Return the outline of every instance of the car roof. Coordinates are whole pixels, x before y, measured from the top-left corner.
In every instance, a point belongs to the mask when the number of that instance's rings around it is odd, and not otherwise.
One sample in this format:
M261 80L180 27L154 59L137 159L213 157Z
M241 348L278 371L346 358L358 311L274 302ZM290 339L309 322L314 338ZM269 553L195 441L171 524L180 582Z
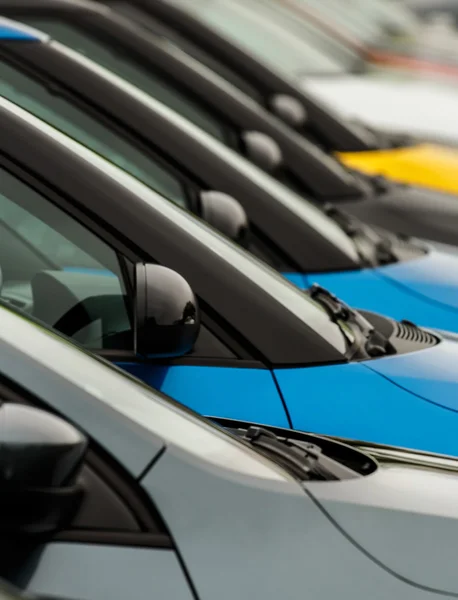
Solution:
M3 17L0 17L0 40L34 41L45 41L50 38L45 34L33 28Z

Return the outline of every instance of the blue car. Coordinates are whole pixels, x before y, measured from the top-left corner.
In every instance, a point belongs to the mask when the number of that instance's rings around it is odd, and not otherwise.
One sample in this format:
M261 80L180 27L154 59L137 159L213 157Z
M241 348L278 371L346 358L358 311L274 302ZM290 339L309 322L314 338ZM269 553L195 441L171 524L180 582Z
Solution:
M1 299L79 342L202 414L457 455L458 399L458 340L454 334L441 334L376 314L357 312L318 286L307 295L256 258L183 209L153 191L118 168L5 99L0 99L0 266L2 274Z
M388 315L398 320L408 319L420 325L458 332L458 255L369 227L332 206L325 213L183 118L101 67L31 30L10 25L4 20L0 60L0 94L107 158L171 200L206 218L304 290L317 283L331 290L350 305ZM394 206L418 206L440 235L458 231L458 200L451 197L436 211L438 197L436 193L396 187L396 194L384 192L383 205L389 213ZM221 192L236 198L245 212L251 229L249 240L240 227L242 210L232 209L229 225L224 223ZM123 55L122 60L111 60L133 78L141 81L137 66ZM74 32L72 39L75 45L87 44L94 54L108 58L93 38L91 46L85 36ZM155 87L168 90L177 105L187 107L186 100L160 79ZM202 211L211 193L220 195L217 211ZM424 232L417 213L406 214L405 223ZM91 13L91 23L104 18L99 12ZM286 170L280 166L280 172L288 179ZM366 198L363 202L369 206L372 200ZM81 14L91 9L85 6ZM149 89L154 89L152 79Z

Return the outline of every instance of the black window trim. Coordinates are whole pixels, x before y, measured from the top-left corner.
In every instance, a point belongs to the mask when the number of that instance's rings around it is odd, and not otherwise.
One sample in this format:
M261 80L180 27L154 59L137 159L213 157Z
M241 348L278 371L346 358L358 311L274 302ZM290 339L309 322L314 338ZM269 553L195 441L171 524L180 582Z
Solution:
M129 300L133 300L133 275L131 267L138 262L152 262L150 257L142 256L123 243L117 234L109 232L103 224L97 222L95 215L91 215L77 207L71 199L65 196L65 192L54 190L35 173L23 165L19 166L6 156L0 148L0 166L10 173L19 180L77 221L114 250L118 258L126 289L130 293ZM210 332L237 357L233 359L223 357L185 356L172 359L144 359L136 355L134 351L102 350L95 351L98 355L114 362L134 362L139 364L170 365L219 366L243 368L252 368L267 369L266 365L262 362L262 358L255 348L247 348L247 342L239 337L228 324L222 322L221 318L201 301L199 301L202 323Z

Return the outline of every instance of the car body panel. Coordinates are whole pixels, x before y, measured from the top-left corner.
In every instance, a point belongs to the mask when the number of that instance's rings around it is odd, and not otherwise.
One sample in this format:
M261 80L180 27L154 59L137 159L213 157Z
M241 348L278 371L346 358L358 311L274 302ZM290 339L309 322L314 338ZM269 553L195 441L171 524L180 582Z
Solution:
M328 434L350 439L367 439L375 443L382 443L453 455L457 455L458 443L456 432L458 425L458 414L440 406L445 391L450 402L454 401L456 384L446 365L442 374L439 366L428 369L428 374L436 379L430 386L422 387L424 374L416 371L430 362L433 350L439 353L441 358L448 353L439 346L430 349L390 359L380 359L366 363L358 363L308 368L276 369L275 374L287 406L294 429ZM404 367L410 370L410 378L402 376L402 370L389 369L390 364L395 365L398 359L405 358ZM448 366L451 358L447 355Z
M359 457L377 467L371 474L348 481L300 482L286 471L214 427L90 356L87 352L8 309L1 309L0 341L2 356L15 356L15 371L2 361L1 372L42 403L85 430L88 403L77 413L61 399L62 387L66 385L68 398L73 398L72 388L84 388L93 405L111 406L113 414L107 413L103 437L96 440L121 469L125 461L125 450L118 454L112 438L148 431L153 459L136 481L128 480L128 489L135 490L140 487L164 521L173 541L170 550L112 543L86 543L80 540L53 540L28 551L13 575L16 585L46 596L87 600L140 599L150 592L183 600L191 598L233 600L235 586L249 596L270 600L297 595L304 589L317 600L340 597L362 599L372 597L375 585L381 598L402 598L406 600L429 600L456 590L457 574L452 570L458 523L458 460L449 459L445 476L438 466L441 457L422 456L416 465L414 453L409 452L410 466L402 462L402 449L392 449L403 466L376 465L367 453ZM158 432L168 444L158 457L156 452ZM81 372L89 374L88 383L96 379L101 387L81 383ZM406 534L390 557L388 552L402 534ZM116 416L116 428L110 428L111 417ZM386 532L386 528L399 525L399 530ZM443 565L442 551L450 553ZM246 467L249 462L257 468L252 471ZM36 387L39 378L42 384L38 394ZM55 380L61 384L54 393ZM416 559L416 543L421 546ZM389 462L390 449L384 449ZM405 550L404 556L393 562Z
M431 144L420 144L408 147L352 153L339 153L339 158L348 166L373 175L382 175L404 183L409 183L433 189L437 189L452 193L458 193L458 179L457 175L458 157L458 150Z
M143 600L148 593L157 594L162 597L180 600L193 600L193 595L176 553L168 549L141 548L90 544L57 542L44 545L36 550L29 558L19 573L14 583L20 588L33 591L33 593L72 599L93 600L97 589L97 600L113 600L117 598L129 598L133 600Z
M229 480L224 481L224 473L202 467L181 457L179 453L168 451L142 480L142 485L155 500L156 504L167 521L174 523L173 533L187 569L195 584L198 597L207 599L217 597L221 600L233 600L235 587L248 597L277 598L285 595L285 589L306 590L311 597L322 600L338 597L368 598L373 594L374 585L383 590L383 597L400 597L404 599L433 598L432 594L398 579L368 558L337 529L311 497L282 493L281 489L276 493L270 482L266 484L272 493L262 496L249 480L237 478L238 489L246 492L238 498L232 492ZM232 586L221 580L228 575L228 569L238 575ZM261 560L268 556L272 577L266 577ZM236 520L242 497L246 517ZM225 519L221 519L221 505L230 507ZM280 520L273 518L280 510L283 516ZM225 542L209 545L214 538ZM194 495L197 490L206 490L206 494ZM286 562L282 548L288 548ZM332 564L332 576L328 575Z
M38 32L31 28L25 26L20 29L12 22L10 26L7 20L3 20L0 24L0 40L30 41L38 41L46 39L47 36Z
M429 300L439 304L444 307L451 307L458 310L458 273L456 269L456 255L434 250L430 250L427 254L417 259L378 268L377 273Z
M430 81L412 80L408 75L388 78L372 76L349 76L316 78L308 77L298 83L305 91L340 113L343 117L359 119L373 126L410 134L428 139L435 139L439 142L457 144L458 140L458 126L455 118L458 93L456 86Z
M161 366L133 363L117 363L121 367L151 386L176 399L201 414L212 414L242 420L263 422L282 427L289 427L285 411L272 374L268 369L245 368L213 366L201 366L181 365Z
M397 356L394 361L392 357L385 357L377 361L373 361L368 365L373 371L378 373L401 388L409 391L418 396L438 406L444 407L449 411L458 412L458 396L457 392L458 374L456 367L455 346L456 340L452 341L446 339L439 344L424 351Z
M315 273L311 274L285 273L286 277L295 284L306 289L315 283L327 288L348 304L359 308L387 315L397 320L410 320L422 326L458 332L458 276L456 268L456 255L444 251L446 247L439 250L429 246L426 254L418 258L371 269L330 273Z
M312 482L307 484L307 488L330 516L353 542L363 548L372 557L396 575L417 585L455 595L458 591L458 575L454 556L458 533L457 524L457 504L455 500L458 492L458 479L455 473L444 473L442 478L437 472L424 470L410 470L403 465L392 465L380 469L376 476L341 483L338 499L329 484L316 485Z

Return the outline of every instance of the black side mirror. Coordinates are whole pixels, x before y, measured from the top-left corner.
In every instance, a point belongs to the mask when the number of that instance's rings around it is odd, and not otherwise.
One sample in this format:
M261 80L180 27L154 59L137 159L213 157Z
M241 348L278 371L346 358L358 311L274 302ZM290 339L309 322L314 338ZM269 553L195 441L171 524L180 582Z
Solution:
M21 405L5 403L0 408L0 531L2 535L15 534L30 535L48 533L61 529L72 519L80 505L83 495L82 487L77 483L87 448L87 439L77 430L63 419L41 410Z
M297 128L303 127L307 122L308 118L307 111L303 104L297 99L286 94L276 94L270 99L269 103L271 111L282 120L292 127Z
M200 198L201 217L208 223L235 242L246 248L249 243L249 222L245 211L241 204L231 196L225 193L213 190L201 191Z
M147 357L161 358L181 356L191 351L198 337L200 326L200 315L196 299L192 290L187 281L175 271L159 265L151 264L136 264L135 299L135 349L137 354Z
M272 173L282 165L283 159L281 148L275 140L266 134L256 131L244 131L241 135L245 154L248 159L256 165L265 171Z

